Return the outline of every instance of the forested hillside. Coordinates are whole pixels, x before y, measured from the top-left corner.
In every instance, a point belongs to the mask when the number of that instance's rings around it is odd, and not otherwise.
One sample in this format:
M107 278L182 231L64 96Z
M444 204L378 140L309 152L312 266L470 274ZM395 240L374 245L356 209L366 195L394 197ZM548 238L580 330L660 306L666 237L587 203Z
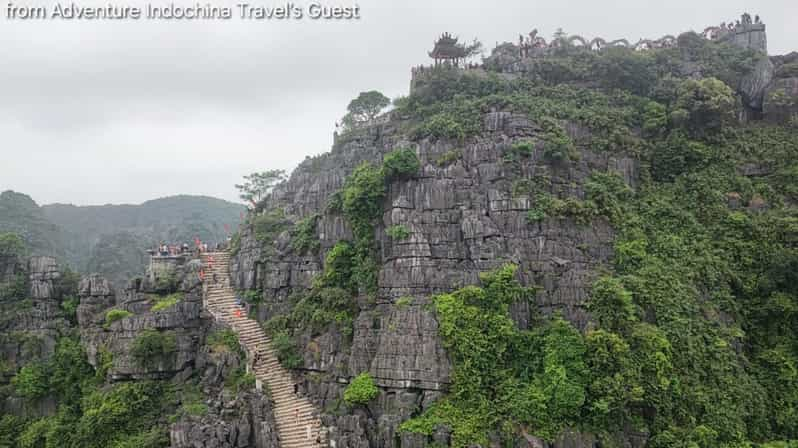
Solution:
M10 232L19 235L26 243L28 250L35 254L49 254L59 256L65 256L62 231L45 216L41 208L27 195L11 191L0 192L0 232Z
M13 232L23 237L34 255L53 255L66 262L74 270L86 273L94 272L104 274L116 284L142 273L146 257L145 251L154 247L160 242L171 244L192 243L196 237L208 242L223 242L237 226L244 206L213 198L194 196L177 196L153 200L137 205L78 206L61 204L39 206L27 195L8 191L0 194L0 231Z

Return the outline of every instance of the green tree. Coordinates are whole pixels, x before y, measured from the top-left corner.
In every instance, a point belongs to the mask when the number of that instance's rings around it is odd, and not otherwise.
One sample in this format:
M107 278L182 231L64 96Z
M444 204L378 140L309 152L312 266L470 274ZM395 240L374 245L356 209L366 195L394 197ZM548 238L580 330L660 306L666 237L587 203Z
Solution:
M20 256L24 255L26 248L25 244L21 237L17 234L12 232L4 232L0 234L0 256Z
M667 108L658 102L650 101L645 106L643 118L643 130L647 136L657 137L665 133L668 128L668 119Z
M345 241L339 241L334 247L329 250L325 257L324 270L321 276L317 281L318 285L322 287L334 287L343 289L349 291L356 291L357 285L353 280L353 268L354 251L351 245Z
M131 355L141 366L149 368L155 368L160 363L171 361L171 356L177 351L176 339L174 333L170 331L162 332L152 329L147 329L140 334L133 342L131 350Z
M408 148L394 150L385 156L383 163L382 171L386 182L390 182L396 179L402 179L411 177L417 173L420 168L420 162L417 156L413 150Z
M284 170L277 169L254 173L244 176L245 183L241 184L236 184L234 187L240 191L239 197L245 202L255 204L259 204L277 183L285 179L286 175Z
M125 318L129 317L133 315L130 311L118 309L111 309L106 312L104 328L108 329L112 323Z
M82 389L87 381L94 377L94 370L88 362L85 352L77 337L62 337L57 341L55 352L49 362L50 388L57 393L64 404L77 407L81 399Z
M378 268L375 259L375 245L374 224L382 214L383 208L383 201L386 193L385 178L381 169L364 162L346 180L343 191L343 213L351 225L354 238L353 252L353 278L356 284L365 291L376 292Z
M46 367L43 363L33 363L23 367L11 381L18 395L28 399L36 399L45 396L49 391L48 373Z
M587 349L586 354L586 364L590 373L590 378L587 389L588 399L587 411L589 423L594 427L612 431L622 429L630 417L629 405L642 399L643 389L637 382L637 371L631 357L631 351L629 345L620 335L603 330L596 330L588 333L585 339Z
M674 123L684 125L693 136L702 137L720 130L723 125L729 123L734 119L735 103L733 92L729 86L715 78L707 78L699 80L686 80L679 85L674 110L671 114L671 118Z
M344 392L344 400L350 404L366 404L378 396L379 390L376 386L371 376L366 371L354 378Z
M598 322L601 328L609 329L615 331L624 331L635 318L635 310L632 300L632 295L624 288L622 283L618 279L610 277L602 277L594 283L591 293L591 299L588 305L588 309Z
M276 353L277 358L283 367L290 369L298 368L302 365L303 361L302 357L299 352L295 342L288 333L281 331L273 335L272 336L272 346Z
M584 357L586 350L581 334L567 322L558 316L549 325L543 339L543 371L534 382L543 393L546 400L549 424L541 433L553 438L567 425L577 422L581 406L585 403L586 398L585 389L588 371L584 362Z
M687 172L694 172L706 166L712 155L712 148L703 142L689 139L683 130L673 130L667 139L658 141L654 146L651 156L651 174L656 181L672 181L678 176Z
M470 58L478 56L482 54L484 47L481 41L475 38L470 44L464 46L464 51L465 55L464 57L466 60Z
M344 119L345 125L354 125L366 123L372 120L386 107L390 104L390 99L377 90L362 92L356 98L351 101L347 107L348 112Z

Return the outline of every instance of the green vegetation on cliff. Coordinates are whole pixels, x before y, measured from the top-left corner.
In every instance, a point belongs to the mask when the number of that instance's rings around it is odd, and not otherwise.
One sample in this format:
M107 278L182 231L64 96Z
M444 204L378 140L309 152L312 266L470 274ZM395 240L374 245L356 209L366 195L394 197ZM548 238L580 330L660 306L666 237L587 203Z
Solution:
M165 363L170 363L172 360L172 356L176 350L176 338L172 331L160 331L153 329L147 329L137 336L133 343L131 350L131 355L136 362L143 366L153 367Z
M510 318L508 305L534 299L515 282L510 266L483 277L482 287L468 287L433 298L441 335L454 364L451 392L421 415L402 424L402 430L430 435L438 423L452 428L455 447L498 440L510 441L525 433L552 440L568 427L596 434L605 446L617 446L624 433L644 434L648 439L647 447L740 447L777 440L798 440L798 276L798 192L797 188L798 133L794 128L736 121L741 105L734 91L756 62L754 53L684 34L678 48L639 53L622 49L592 52L571 48L537 61L525 78L510 80L453 70L437 70L397 106L406 128L418 138L453 139L458 146L482 131L483 114L497 109L526 115L541 128L537 137L508 145L505 160L508 171L520 175L514 165L541 150L544 163L566 167L582 150L609 151L632 156L642 162L639 183L632 191L616 173L594 172L584 186L583 198L552 192L541 179L519 177L513 180L513 195L531 197L530 226L549 218L571 219L584 226L605 218L616 230L614 262L595 282L587 304L594 323L581 333L559 317L541 318L528 330L520 330ZM685 59L703 68L704 79L687 79L682 71Z
M332 201L331 212L343 214L352 229L353 241L340 241L325 254L324 271L316 277L310 290L297 293L291 296L291 311L271 318L264 326L272 336L272 343L283 366L287 368L298 368L302 363L296 336L306 331L315 336L333 326L348 339L353 335L353 324L359 309L354 299L359 293L374 297L377 291L377 276L378 272L377 255L376 226L383 213L383 202L390 182L407 179L417 174L420 168L420 162L413 149L399 148L387 154L379 167L366 163L360 164L346 180L343 188ZM298 222L293 228L291 248L301 254L315 251L321 246L315 232L318 216L312 215ZM264 228L263 221L280 222L284 214L276 209L250 219L256 238L266 253L271 253L271 246L279 232L259 230ZM394 230L395 238L402 239L409 236L409 230L397 226ZM279 226L280 232L287 227ZM268 218L274 215L281 219Z
M352 380L345 390L344 395L344 400L350 404L366 404L375 398L379 395L379 390L376 386L371 376L367 373L361 373Z
M165 426L158 426L159 417L175 405L172 387L166 383L145 381L104 386L102 377L96 375L76 337L64 336L58 340L53 356L48 360L25 365L12 382L18 396L33 404L45 397L53 397L58 405L57 412L49 416L37 418L28 418L7 414L0 419L0 446L31 448L76 448L137 447L152 448L168 446L168 433Z
M474 443L487 445L489 433L500 430L509 436L519 428L528 428L537 435L553 439L563 428L576 424L586 400L586 385L590 375L585 361L586 345L581 334L559 317L549 320L541 320L534 330L524 331L518 329L509 314L509 305L520 302L534 303L535 289L521 286L515 278L517 266L508 265L500 269L482 276L483 287L468 286L454 292L433 297L433 302L440 326L440 333L453 362L452 388L446 398L438 402L423 415L403 423L401 430L430 434L436 425L444 424L453 429L453 446L464 447Z
M375 224L382 215L384 198L387 192L387 185L391 182L412 177L420 168L420 163L414 151L406 148L399 148L387 154L380 168L367 163L360 164L346 180L341 196L341 209L352 229L354 239L353 250L352 279L362 291L372 294L376 293L378 268L376 262Z
M20 257L24 255L26 251L26 246L24 241L18 234L10 232L0 233L0 256L13 257Z

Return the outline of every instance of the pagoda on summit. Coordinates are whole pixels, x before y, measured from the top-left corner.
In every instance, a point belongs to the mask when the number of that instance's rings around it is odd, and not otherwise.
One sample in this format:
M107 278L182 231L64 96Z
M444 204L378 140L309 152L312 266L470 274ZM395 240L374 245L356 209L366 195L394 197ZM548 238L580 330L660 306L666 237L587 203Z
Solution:
M435 66L442 64L450 64L456 66L458 66L461 60L465 60L468 56L468 49L462 44L458 43L458 38L452 36L448 33L444 33L435 43L432 51L427 53L435 62Z

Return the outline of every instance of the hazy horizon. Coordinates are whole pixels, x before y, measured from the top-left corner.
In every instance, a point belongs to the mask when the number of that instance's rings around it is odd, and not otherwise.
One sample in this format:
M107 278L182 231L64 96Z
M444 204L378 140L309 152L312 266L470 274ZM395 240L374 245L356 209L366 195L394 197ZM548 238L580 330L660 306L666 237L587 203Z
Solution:
M546 38L562 27L568 34L630 40L676 34L736 19L745 11L760 15L767 25L770 55L798 50L798 35L789 29L798 12L798 2L784 0L759 2L737 0L698 2L679 0L658 4L627 0L602 5L592 2L551 2L505 1L498 4L473 1L408 2L388 4L367 0L360 2L361 20L334 22L311 21L83 22L18 22L0 18L0 53L5 65L0 77L0 143L5 155L0 170L0 191L11 190L30 195L39 205L58 203L81 205L134 204L180 194L208 196L240 203L233 185L250 172L277 168L289 171L305 158L330 150L335 122L344 115L347 103L361 91L376 89L393 98L408 93L411 66L429 63L426 53L441 32L448 31L466 40L481 39L488 54L497 42L512 41L536 27Z

